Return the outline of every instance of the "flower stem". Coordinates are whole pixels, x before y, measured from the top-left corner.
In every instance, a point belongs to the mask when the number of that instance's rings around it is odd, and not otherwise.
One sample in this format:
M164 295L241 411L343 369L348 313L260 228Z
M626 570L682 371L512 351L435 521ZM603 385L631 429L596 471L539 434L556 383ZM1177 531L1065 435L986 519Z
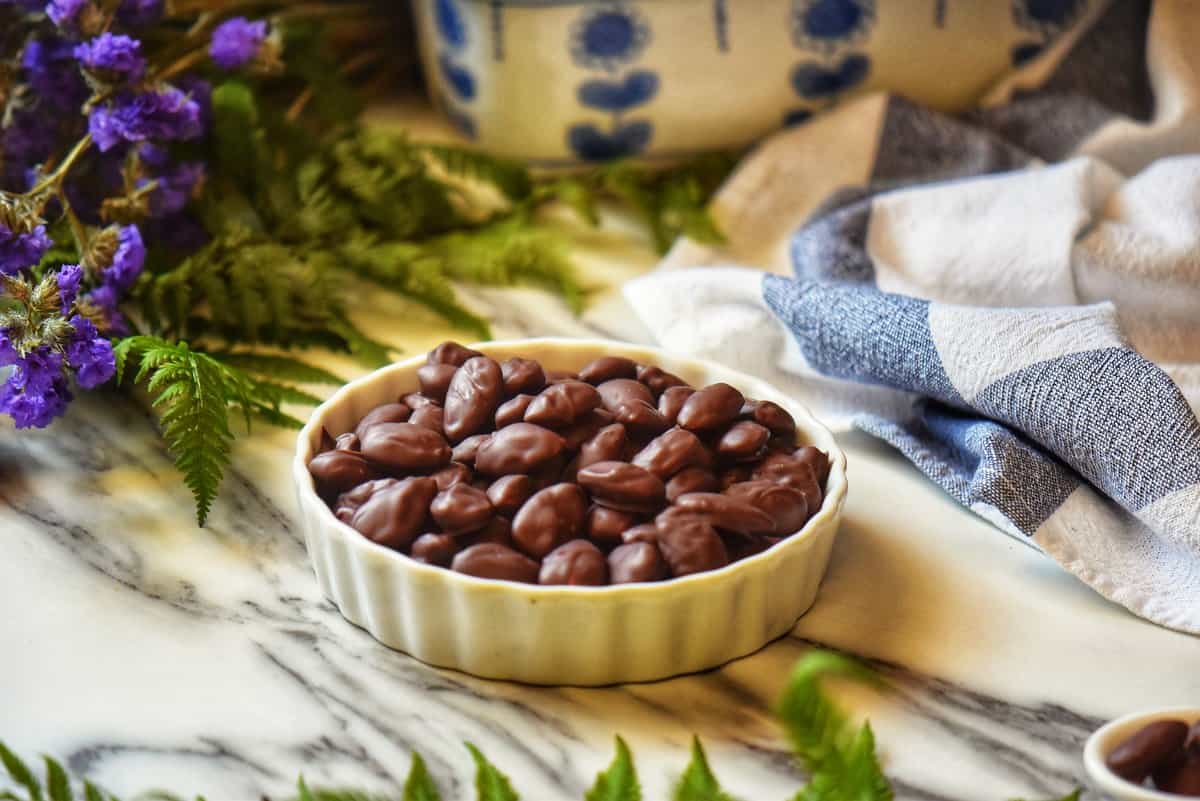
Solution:
M90 133L84 136L71 150L53 172L45 177L25 194L35 196L51 188L57 188L65 178L70 169L75 163L88 149L92 143L92 137Z

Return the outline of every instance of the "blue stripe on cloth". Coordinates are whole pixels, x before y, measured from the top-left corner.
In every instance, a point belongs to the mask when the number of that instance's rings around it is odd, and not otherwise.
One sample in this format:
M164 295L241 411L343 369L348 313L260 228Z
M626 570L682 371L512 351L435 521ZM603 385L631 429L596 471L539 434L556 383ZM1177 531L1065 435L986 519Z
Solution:
M1200 483L1200 425L1175 383L1158 367L1131 349L1114 347L1070 354L1028 366L992 383L976 397L975 404L981 413L1017 426L1058 455L1125 508L1134 512L1177 490Z
M917 392L965 408L966 404L946 375L930 332L927 301L899 295L885 294L869 286L843 284L823 285L766 274L763 283L763 299L791 332L809 364L817 370L830 376Z
M794 271L799 279L821 279L854 283L873 283L875 274L874 265L866 250L866 241L872 202L868 197L814 218L793 235L790 250Z
M992 507L1027 536L1031 536L1082 483L1074 473L1033 444L998 423L940 405L921 402L914 409L914 417L901 423L872 415L863 415L855 419L856 427L891 444L909 459L927 476L965 506L972 507L982 504Z

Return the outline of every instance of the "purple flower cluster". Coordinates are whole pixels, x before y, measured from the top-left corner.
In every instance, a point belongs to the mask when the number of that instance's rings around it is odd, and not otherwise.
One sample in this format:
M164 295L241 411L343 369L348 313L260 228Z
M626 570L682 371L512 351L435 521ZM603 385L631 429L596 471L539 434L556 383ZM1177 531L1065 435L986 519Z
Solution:
M75 311L85 275L82 265L63 265L57 272L42 281L52 281L58 292L60 311L69 324L68 333L58 340L20 347L13 342L11 330L0 330L0 368L11 368L0 390L0 412L9 414L18 428L44 427L64 412L71 398L70 381L85 389L92 389L110 380L115 373L115 360L111 342L101 333L92 320ZM110 264L103 270L101 286L91 294L104 289L114 302L122 287L127 287L142 269L145 251L136 226L127 226L116 233L117 245ZM6 265L15 267L5 273L11 276L20 275L41 257L50 244L42 225L29 232L17 232L0 223L0 241L10 245L5 252ZM36 325L46 314L45 310L26 308L30 323Z
M64 412L76 388L91 389L111 380L116 368L110 337L129 331L120 305L144 269L148 242L168 252L194 250L207 235L186 208L205 182L204 163L182 160L168 149L169 143L196 139L211 125L211 85L194 75L175 75L169 83L154 80L139 29L162 18L165 0L0 0L28 14L29 33L6 40L20 43L20 56L11 60L20 103L0 103L0 191L25 192L48 177L48 170L88 132L94 146L73 162L60 187L63 194L37 206L43 215L60 213L66 202L86 226L103 226L107 215L132 214L138 225L110 225L90 235L79 264L63 264L55 273L35 269L53 244L42 221L0 216L0 275L8 277L19 310L0 329L0 413L8 413L19 428L45 426ZM215 27L207 51L216 66L227 71L272 62L267 23L236 16Z
M175 87L167 87L161 90L136 93L127 91L118 93L114 99L92 111L88 120L89 131L101 152L107 151L124 142L141 142L149 140L183 140L195 138L203 133L200 104Z
M106 32L88 42L76 46L73 51L74 56L86 70L110 83L122 81L136 82L144 74L146 62L141 53L141 42L128 36Z
M18 274L22 270L38 263L52 244L43 225L39 225L27 232L14 231L0 223L0 274L11 276Z
M258 54L267 36L267 23L263 21L251 21L243 17L234 17L217 26L213 32L209 49L209 53L214 63L223 69L230 70L241 68L253 60Z

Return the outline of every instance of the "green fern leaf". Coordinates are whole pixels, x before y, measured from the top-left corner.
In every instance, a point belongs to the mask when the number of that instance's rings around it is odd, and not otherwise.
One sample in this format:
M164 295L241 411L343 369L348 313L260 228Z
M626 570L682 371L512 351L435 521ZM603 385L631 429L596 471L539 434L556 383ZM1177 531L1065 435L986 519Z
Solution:
M529 195L532 190L532 179L527 168L521 163L486 154L480 151L444 145L425 145L421 149L436 160L450 174L492 184L511 201L521 200Z
M477 766L476 779L476 787L478 795L478 801L519 801L519 797L512 788L507 777L491 764L475 745L466 742L466 747L470 752Z
M441 801L441 797L428 772L425 762L419 754L413 752L412 763L404 788L403 801Z
M272 355L244 352L220 352L212 355L224 364L250 374L261 376L278 381L288 381L307 384L340 385L346 383L344 379L324 369L288 356Z
M631 754L624 740L619 735L616 739L616 754L613 761L606 771L598 774L596 781L585 797L585 801L641 801L641 790Z
M39 782L27 765L14 754L4 743L0 741L0 761L13 782L26 789L29 795L29 801L42 801L42 791Z
M43 757L46 767L46 791L50 801L75 801L67 775L61 764L47 756Z
M732 797L723 792L710 767L699 739L694 737L692 743L691 760L681 777L674 796L674 801L733 801Z
M84 785L84 793L85 801L106 801L104 796L98 787L91 782L85 780Z
M1079 801L1082 794L1082 788L1078 788L1066 795L1052 801ZM1021 801L1018 799L1014 799L1014 801Z

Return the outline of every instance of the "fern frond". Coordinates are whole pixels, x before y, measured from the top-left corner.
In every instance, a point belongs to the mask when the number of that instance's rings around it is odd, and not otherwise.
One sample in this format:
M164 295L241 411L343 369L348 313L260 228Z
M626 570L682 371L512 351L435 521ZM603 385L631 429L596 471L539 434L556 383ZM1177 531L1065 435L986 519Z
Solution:
M424 145L419 149L430 156L450 174L493 185L511 201L518 201L529 196L533 186L533 180L527 168L518 162L487 154L479 150L443 145Z
M275 355L246 352L218 352L211 355L223 363L247 373L272 379L278 381L288 381L307 384L338 385L345 383L344 379L329 371L288 356Z

